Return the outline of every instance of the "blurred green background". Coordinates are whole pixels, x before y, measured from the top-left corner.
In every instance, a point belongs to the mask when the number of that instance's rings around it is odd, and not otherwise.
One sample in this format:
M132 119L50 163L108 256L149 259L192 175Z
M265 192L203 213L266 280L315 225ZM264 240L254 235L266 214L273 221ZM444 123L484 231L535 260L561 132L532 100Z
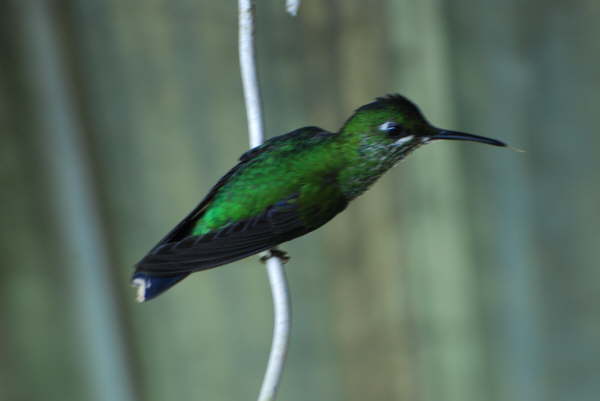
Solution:
M286 16L282 0L258 1L258 50L268 137L310 124L336 131L355 108L387 93L400 92L417 102L435 125L501 139L528 152L522 153L468 143L441 143L418 150L325 228L284 246L293 258L287 268L293 297L294 323L291 351L280 394L280 400L543 401L596 401L600 392L600 280L598 257L600 242L600 138L598 128L600 97L600 1L506 0L303 1L298 18ZM271 342L272 312L265 270L256 257L192 276L150 304L136 304L129 280L133 264L185 215L248 146L237 55L237 4L233 1L181 0L4 0L0 5L0 173L2 188L2 238L0 245L0 400L96 400L100 401L245 400L256 398Z

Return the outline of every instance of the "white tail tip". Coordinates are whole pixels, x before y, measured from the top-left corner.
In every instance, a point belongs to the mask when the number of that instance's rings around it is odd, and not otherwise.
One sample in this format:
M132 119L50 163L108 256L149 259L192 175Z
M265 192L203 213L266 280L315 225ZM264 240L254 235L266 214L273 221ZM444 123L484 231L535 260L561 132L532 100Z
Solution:
M148 284L145 279L139 278L137 278L132 281L132 286L137 288L136 298L136 302L137 301L141 303L145 301L146 299L145 294L146 290L149 286L149 282Z

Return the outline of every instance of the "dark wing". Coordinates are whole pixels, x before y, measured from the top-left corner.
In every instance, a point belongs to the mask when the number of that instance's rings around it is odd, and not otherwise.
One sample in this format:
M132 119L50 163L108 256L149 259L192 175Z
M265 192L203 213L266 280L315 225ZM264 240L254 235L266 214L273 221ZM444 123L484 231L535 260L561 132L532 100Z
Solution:
M145 272L155 276L167 276L207 269L229 263L271 248L281 243L302 235L319 227L306 224L312 214L328 214L317 220L321 221L326 217L325 221L331 218L346 206L345 199L339 199L339 207L325 211L302 210L302 217L296 201L297 194L268 207L260 214L248 219L231 224L219 230L202 235L190 235L196 223L205 211L220 188L248 162L267 149L274 143L285 140L290 137L306 136L307 140L320 135L333 135L316 127L307 127L272 139L260 146L252 149L242 155L238 164L223 177L219 181L200 204L147 254L136 266L136 272Z
M248 150L239 157L239 163L223 176L211 189L202 201L174 228L149 252L152 253L158 248L166 244L178 241L188 236L198 220L202 215L220 188L228 182L230 178L234 175L246 164L274 144L293 138L306 139L307 141L316 137L334 135L318 127L304 127L285 134L274 137L265 142L261 145Z
M209 192L201 202L154 247L149 253L150 254L154 253L159 248L169 243L177 242L190 234L196 223L210 204L216 194L222 186L226 184L233 175L242 167L245 162L240 162L230 170L213 186Z
M271 248L281 243L305 234L314 228L307 226L300 217L297 206L292 198L278 203L269 207L259 215L235 223L213 232L197 236L188 236L178 241L161 243L156 247L138 263L136 271L142 271L157 276L185 273L212 268L235 261Z

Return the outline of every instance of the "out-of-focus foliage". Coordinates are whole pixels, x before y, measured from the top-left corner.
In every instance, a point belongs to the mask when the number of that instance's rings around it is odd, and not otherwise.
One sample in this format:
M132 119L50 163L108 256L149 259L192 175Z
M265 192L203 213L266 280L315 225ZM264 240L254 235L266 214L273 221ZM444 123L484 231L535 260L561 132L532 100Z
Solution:
M441 143L418 150L325 228L283 247L293 256L287 268L293 294L294 318L292 345L280 397L285 400L538 401L592 401L600 394L600 274L597 254L600 243L600 138L597 119L600 100L600 3L596 1L395 1L304 1L297 19L286 16L283 1L258 1L258 48L268 135L273 136L309 124L335 131L354 108L384 93L400 92L415 100L436 125L502 139L528 152L521 153L464 143ZM138 306L127 283L134 263L193 206L246 148L246 128L237 60L236 2L189 0L5 0L0 6L0 171L2 182L2 232L0 265L0 400L212 400L248 400L256 396L270 343L271 307L265 272L257 257L192 276L155 301Z

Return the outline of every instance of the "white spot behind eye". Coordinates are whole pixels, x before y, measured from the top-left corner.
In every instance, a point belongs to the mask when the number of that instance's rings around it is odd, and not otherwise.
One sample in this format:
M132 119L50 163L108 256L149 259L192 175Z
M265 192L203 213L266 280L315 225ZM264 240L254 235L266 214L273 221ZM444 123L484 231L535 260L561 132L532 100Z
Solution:
M408 135L397 140L392 144L395 146L400 146L406 143L411 141L414 137L414 135Z
M388 131L394 128L396 125L394 122L388 121L380 125L379 128L380 131Z

